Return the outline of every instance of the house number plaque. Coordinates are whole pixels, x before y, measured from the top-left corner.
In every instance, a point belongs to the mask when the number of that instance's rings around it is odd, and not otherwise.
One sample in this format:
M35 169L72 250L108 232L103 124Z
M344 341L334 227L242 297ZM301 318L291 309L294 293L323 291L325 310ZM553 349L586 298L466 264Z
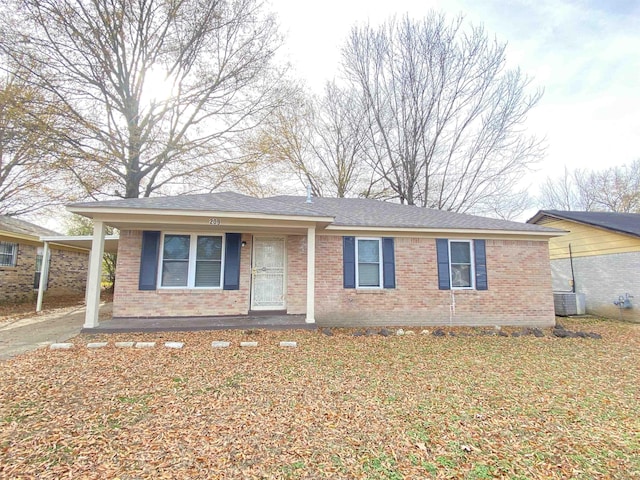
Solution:
M221 225L221 220L218 218L209 218L209 225L211 225L216 226Z

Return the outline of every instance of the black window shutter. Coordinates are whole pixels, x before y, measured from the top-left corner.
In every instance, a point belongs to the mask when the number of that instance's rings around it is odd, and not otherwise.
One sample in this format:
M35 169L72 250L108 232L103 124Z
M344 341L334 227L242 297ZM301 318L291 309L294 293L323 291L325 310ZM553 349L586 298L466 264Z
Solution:
M241 246L241 233L226 233L225 244L224 275L223 290L239 290L240 284L240 268Z
M450 275L449 264L448 239L436 239L438 271L438 285L440 290L450 290Z
M383 262L383 287L386 289L391 289L395 288L395 267L394 244L394 238L382 238Z
M142 231L142 244L140 261L139 282L139 290L155 290L157 281L160 238L161 236L159 231Z
M345 236L343 239L343 280L344 288L355 288L356 284L355 279L355 237L351 236Z
M485 240L474 240L475 269L476 290L488 290L488 282L486 262L486 257Z

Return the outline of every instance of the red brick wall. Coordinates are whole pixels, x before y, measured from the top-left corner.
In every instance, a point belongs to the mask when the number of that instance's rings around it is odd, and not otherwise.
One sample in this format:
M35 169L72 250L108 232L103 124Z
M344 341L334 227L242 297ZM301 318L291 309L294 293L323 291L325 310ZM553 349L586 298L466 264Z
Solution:
M307 252L307 240L306 235L294 236L290 235L287 239L287 312L291 314L301 314L306 313L306 294Z
M45 293L45 297L76 294L84 295L86 284L88 260L88 253L70 250L55 249L51 249L48 287ZM35 299L37 295L37 291L33 289L34 283L35 268L38 245L32 244L20 243L18 247L18 255L15 267L0 267L0 303L18 302Z
M243 235L242 240L248 243L242 248L241 259L240 290L204 289L160 289L153 291L139 291L138 286L142 231L120 231L114 296L113 317L148 317L181 316L238 315L248 313L249 303L251 235Z
M400 237L395 239L396 289L368 290L344 289L342 283L342 236L319 236L317 240L316 259L316 322L320 325L353 326L381 325L552 325L555 321L552 298L550 265L548 258L548 243L544 241L486 240L486 246L489 289L485 291L466 290L444 291L438 289L435 239L431 238L414 238ZM455 301L455 310L451 307Z
M0 303L7 303L24 301L35 298L33 287L34 283L35 266L37 246L22 243L18 245L18 255L15 267L0 267Z
M49 296L72 294L84 295L86 288L89 256L87 252L57 249L51 249L51 257L50 262L48 287L46 295Z
M485 291L464 290L442 291L438 289L435 238L395 238L396 272L396 288L379 290L344 289L342 275L342 236L318 235L316 241L316 320L319 325L352 326L369 325L551 325L555 322L547 241L501 240L486 240L486 248L489 289ZM208 290L173 290L139 291L138 284L141 238L140 231L123 231L120 236L114 305L114 317L230 315L247 314L249 306L251 235L242 235L247 244L242 250L240 291ZM287 240L287 313L306 313L306 235L288 235Z

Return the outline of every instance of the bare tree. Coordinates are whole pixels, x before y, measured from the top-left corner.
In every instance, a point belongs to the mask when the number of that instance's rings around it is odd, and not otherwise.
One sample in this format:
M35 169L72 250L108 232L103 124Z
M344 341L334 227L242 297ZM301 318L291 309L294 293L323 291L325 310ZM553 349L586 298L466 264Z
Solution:
M367 126L367 151L370 166L384 181L400 202L454 211L489 212L535 162L539 160L543 150L540 140L525 135L523 124L529 111L540 100L541 92L525 93L530 81L518 71L505 68L505 45L489 39L481 27L463 30L461 17L448 24L443 15L432 13L420 22L407 17L392 20L375 29L369 26L355 27L343 49L343 71L345 79L358 96L365 114L360 121Z
M554 179L549 177L540 189L540 208L550 209L592 211L607 211L627 213L640 213L640 160L637 160L628 165L607 168L595 171L579 169L571 171L565 168L564 176Z
M335 197L360 196L370 197L374 195L377 182L373 172L367 168L364 157L365 127L361 121L362 115L361 104L357 101L357 97L339 86L334 81L326 84L324 94L316 103L316 116L313 126L313 136L312 147L318 170L322 173L325 193Z
M88 193L129 197L148 196L179 182L190 187L214 186L238 166L230 151L228 141L236 134L255 125L271 107L269 94L278 77L272 66L274 52L280 43L274 18L264 13L261 2L253 0L11 0L2 9L0 21L0 53L28 71L41 87L62 102L77 135L60 137L73 161L68 164L72 174Z
M268 181L278 184L283 191L295 187L291 185L283 185L283 179L288 177L292 174L296 177L301 185L310 185L314 195L321 195L321 181L311 167L308 160L312 155L311 141L314 112L313 102L299 85L291 85L283 95L286 99L268 116L258 130L248 135L244 144L246 155L254 160L256 164L266 167L268 173L259 169L255 172L261 175L266 175Z
M66 193L56 188L60 179L60 156L56 153L57 145L50 133L53 128L61 129L63 120L44 98L41 91L20 80L20 76L9 74L0 80L0 215L22 215L56 203Z
M247 142L248 149L268 165L277 169L280 175L294 174L298 178L300 185L310 185L314 195L338 197L355 196L372 196L376 185L373 174L364 161L363 142L365 130L359 112L360 105L355 96L349 94L331 82L326 85L323 96L314 98L297 85L288 92L287 99L267 120L256 135Z
M588 191L593 193L593 202L596 208L608 211L630 213L640 213L640 160L637 160L628 165L616 167L611 167L603 170L597 171L588 176L588 183L579 182L579 185L584 185Z
M540 203L546 208L562 210L590 210L583 202L574 177L575 173L569 171L565 166L564 173L561 177L555 178L548 177L540 188Z
M66 222L66 234L72 236L89 236L93 234L93 220L83 216L73 214ZM113 292L116 276L117 253L103 253L102 270L103 279L107 284L107 290ZM106 226L106 233L109 235L118 234L118 230L110 226Z

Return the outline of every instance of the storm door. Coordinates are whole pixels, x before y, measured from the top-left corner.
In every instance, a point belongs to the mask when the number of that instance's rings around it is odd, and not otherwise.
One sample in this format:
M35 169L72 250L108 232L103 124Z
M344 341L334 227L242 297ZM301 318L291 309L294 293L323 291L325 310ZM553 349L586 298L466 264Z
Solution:
M285 310L285 239L281 237L254 237L253 242L252 276L251 299L251 310Z

